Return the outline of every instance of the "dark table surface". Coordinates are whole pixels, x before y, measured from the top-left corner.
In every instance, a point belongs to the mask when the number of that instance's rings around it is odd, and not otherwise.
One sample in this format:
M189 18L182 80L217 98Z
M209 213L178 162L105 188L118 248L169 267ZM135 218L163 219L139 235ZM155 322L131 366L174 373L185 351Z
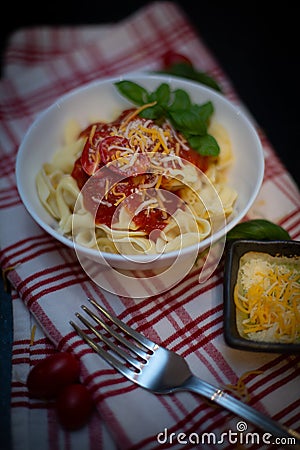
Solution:
M271 7L262 6L263 2L200 2L178 1L177 3L187 15L208 47L216 57L231 80L237 93L265 132L284 165L299 185L300 177L299 86L300 75L299 60L298 15L295 4L283 3ZM1 15L0 32L0 51L2 55L9 35L14 31L20 28L38 25L71 25L107 23L121 20L148 2L124 2L120 4L90 0L86 0L82 5L66 0L58 6L58 2L33 2L29 1L17 4L13 2L7 4L8 12ZM12 324L10 296L4 293L2 284L0 284L0 386L0 401L1 415L0 438L5 450L9 448L9 425L10 353L12 334Z

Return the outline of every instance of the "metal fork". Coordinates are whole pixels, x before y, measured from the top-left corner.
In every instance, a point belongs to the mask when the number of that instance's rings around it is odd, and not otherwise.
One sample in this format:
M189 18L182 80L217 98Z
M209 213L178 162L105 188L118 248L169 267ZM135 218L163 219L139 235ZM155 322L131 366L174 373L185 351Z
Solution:
M193 374L184 358L172 351L166 349L153 342L128 326L101 306L94 299L88 299L93 306L105 317L110 321L111 325L99 317L87 307L82 304L82 309L102 328L102 332L98 331L95 326L79 313L75 314L80 320L98 339L94 340L71 320L70 323L83 340L87 342L89 346L114 368L130 380L142 387L157 394L169 394L178 391L190 391L198 394L230 411L236 415L247 420L254 425L276 437L287 438L287 442L292 444L293 449L300 448L300 434L294 430L287 428L229 394L222 389L214 386L200 379Z

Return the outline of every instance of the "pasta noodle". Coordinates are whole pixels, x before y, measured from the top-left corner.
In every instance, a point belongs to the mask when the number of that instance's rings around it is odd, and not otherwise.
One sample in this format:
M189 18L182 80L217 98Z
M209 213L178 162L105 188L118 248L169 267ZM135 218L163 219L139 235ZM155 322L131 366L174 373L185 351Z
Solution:
M218 157L202 156L189 147L182 135L174 130L168 121L158 125L152 120L139 117L137 109L124 110L112 123L94 122L82 130L77 122L72 120L65 126L63 146L55 151L51 161L44 163L36 177L37 190L40 200L50 215L57 219L59 231L85 247L98 248L103 252L130 254L152 254L172 251L198 243L214 233L222 221L233 212L237 194L227 183L226 170L233 160L230 138L225 128L217 123L210 124L209 133L216 138L221 150Z

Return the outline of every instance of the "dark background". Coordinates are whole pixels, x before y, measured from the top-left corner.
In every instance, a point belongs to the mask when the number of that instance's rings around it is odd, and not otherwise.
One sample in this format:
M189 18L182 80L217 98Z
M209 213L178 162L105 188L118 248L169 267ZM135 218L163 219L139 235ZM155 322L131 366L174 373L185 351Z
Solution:
M179 5L185 12L208 47L216 57L231 80L238 94L265 132L280 158L297 183L300 184L299 113L299 82L300 78L299 59L298 15L295 1L293 6L288 2L278 2L277 6L269 1L270 6L264 6L262 1L234 2L202 1L198 2L178 1ZM0 50L4 50L6 40L10 33L19 28L35 25L94 24L121 20L148 2L142 1L117 3L112 1L90 0L75 3L68 0L57 2L49 1L27 2L6 4L11 11L7 14L2 14L0 26Z

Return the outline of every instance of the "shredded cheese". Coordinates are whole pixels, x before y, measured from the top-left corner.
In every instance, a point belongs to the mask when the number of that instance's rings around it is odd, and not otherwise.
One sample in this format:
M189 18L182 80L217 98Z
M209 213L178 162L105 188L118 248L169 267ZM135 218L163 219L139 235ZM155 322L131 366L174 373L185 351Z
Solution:
M9 266L5 268L2 269L2 278L4 287L4 291L7 292L9 291L9 281L7 275L9 272L13 270L21 264L20 262L19 262L12 266Z
M242 374L235 385L231 384L229 384L225 385L225 389L230 391L236 395L238 397L247 403L250 399L250 395L246 384L245 383L245 379L252 375L260 374L264 372L261 370L251 370Z
M157 199L153 198L150 198L150 199L143 202L137 207L135 211L135 215L138 215L141 211L145 210L149 211L148 210L152 208L156 208L158 206Z
M299 342L300 338L300 259L283 257L273 257L268 254L249 252L241 258L238 277L234 292L234 299L237 310L242 318L241 325L242 333L250 339L258 341L290 343Z
M89 142L90 145L93 146L93 140L97 127L97 126L95 123L92 127L91 131L88 138Z
M31 331L30 345L31 347L34 343L35 336L36 332L36 325L33 325Z
M113 191L113 193L116 197L120 197L121 198L117 200L114 204L116 206L120 204L126 197L126 194L123 192L118 192L115 190L116 186L113 186L112 193Z
M123 121L122 126L122 127L127 125L128 121L129 122L141 112L149 107L150 107L154 106L157 102L155 100L154 102L147 104L143 105L139 108L138 108L134 111Z
M163 177L161 173L159 176L158 174L158 179L156 185L155 184L155 189L159 189L160 186L162 181L162 177Z

